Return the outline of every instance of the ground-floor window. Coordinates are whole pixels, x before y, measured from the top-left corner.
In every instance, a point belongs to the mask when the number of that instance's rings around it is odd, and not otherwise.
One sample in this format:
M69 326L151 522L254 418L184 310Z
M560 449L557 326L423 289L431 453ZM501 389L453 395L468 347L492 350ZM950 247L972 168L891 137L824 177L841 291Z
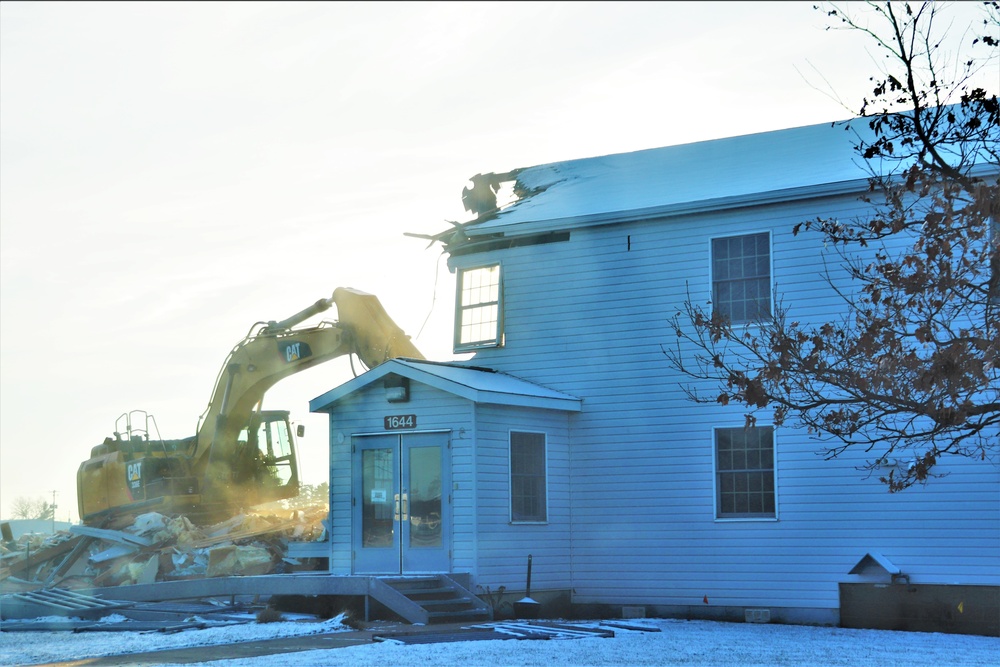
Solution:
M510 436L510 497L512 522L543 522L547 520L546 445L546 435L542 433L511 431Z
M773 427L769 426L750 427L715 428L716 502L716 518L774 518L776 514Z

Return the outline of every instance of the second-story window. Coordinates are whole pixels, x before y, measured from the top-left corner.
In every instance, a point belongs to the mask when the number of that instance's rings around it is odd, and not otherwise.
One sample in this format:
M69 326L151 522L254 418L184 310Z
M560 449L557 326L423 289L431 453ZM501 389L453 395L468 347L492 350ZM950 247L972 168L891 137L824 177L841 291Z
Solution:
M458 274L455 337L455 351L473 349L483 347L496 347L502 345L502 293L500 264L494 264L489 266L459 270Z
M748 235L724 237L712 239L711 255L712 299L714 313L727 316L733 324L746 324L771 315L771 277L769 232Z

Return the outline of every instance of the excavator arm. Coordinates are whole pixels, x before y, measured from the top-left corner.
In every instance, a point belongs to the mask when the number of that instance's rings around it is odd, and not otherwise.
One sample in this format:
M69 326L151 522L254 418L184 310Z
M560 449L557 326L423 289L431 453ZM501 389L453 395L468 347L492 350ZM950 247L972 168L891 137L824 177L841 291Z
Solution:
M220 371L208 406L200 418L196 436L178 440L153 440L128 430L94 448L78 470L78 499L81 518L87 523L100 522L147 507L178 510L207 516L243 506L296 495L298 487L293 440L288 430L288 412L259 410L265 393L282 379L343 355L355 353L369 369L396 357L425 358L386 313L375 296L349 288L337 288L330 299L322 299L283 321L257 322L244 339L231 349ZM338 309L339 320L301 328L294 327L334 306Z
M196 456L209 453L213 446L221 447L236 434L231 430L245 427L253 411L268 390L282 379L345 354L356 353L367 367L372 368L389 359L401 357L420 359L424 358L407 336L391 319L375 296L349 288L337 288L332 298L318 301L308 308L281 322L257 323L243 340L233 348L220 371L210 403L199 423ZM335 325L325 322L313 327L294 329L295 325L328 309L333 304L337 305L339 320ZM211 452L213 456L226 452Z
M350 288L337 288L334 292L332 299L337 305L340 326L346 330L352 338L354 351L368 368L373 368L390 359L399 358L424 359L424 357L412 343L407 335L391 319L375 296Z
M239 434L248 427L255 411L270 388L286 377L346 354L355 353L369 369L395 357L424 358L402 330L393 322L375 296L349 288L337 288L331 299L321 299L308 308L283 321L256 324L245 338L233 348L220 371L210 403L199 423L196 446L192 460L192 472L203 479L203 494L224 493L222 487L228 487L239 456ZM337 306L338 322L296 329L296 325L326 310L333 304Z

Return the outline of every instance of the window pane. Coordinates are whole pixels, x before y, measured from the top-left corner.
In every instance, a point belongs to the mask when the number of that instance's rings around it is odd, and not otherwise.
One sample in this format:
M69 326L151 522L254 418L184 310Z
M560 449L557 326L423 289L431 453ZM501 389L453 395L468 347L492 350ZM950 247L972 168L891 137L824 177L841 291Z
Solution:
M771 313L769 234L765 233L717 239L712 239L712 280L713 306L716 312L726 316L734 323L746 323Z
M720 450L718 453L718 466L719 470L731 470L733 466L733 460L731 452Z
M512 521L543 521L547 519L546 506L545 434L537 433L512 432L510 436L511 516Z
M457 348L487 345L498 345L500 341L500 289L500 265L491 266L460 271L458 283L459 291L457 302L455 343Z
M775 495L773 461L773 427L756 427L751 429L741 428L715 429L717 492L717 516L721 518L758 517L775 517Z

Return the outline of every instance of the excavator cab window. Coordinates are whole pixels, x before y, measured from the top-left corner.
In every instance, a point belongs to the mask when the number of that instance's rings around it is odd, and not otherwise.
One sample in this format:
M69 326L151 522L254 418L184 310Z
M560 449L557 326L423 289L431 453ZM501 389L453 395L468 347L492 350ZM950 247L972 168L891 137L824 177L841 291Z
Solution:
M298 495L297 462L287 412L275 411L259 413L252 418L249 428L242 429L237 438L237 461L234 480L240 484L250 483L258 497L257 502L264 502Z
M260 458L264 463L266 470L265 478L261 480L265 486L269 485L284 487L291 483L298 483L298 474L295 463L295 455L292 446L292 439L287 417L281 416L271 418L265 417L257 428L257 448L260 453Z

